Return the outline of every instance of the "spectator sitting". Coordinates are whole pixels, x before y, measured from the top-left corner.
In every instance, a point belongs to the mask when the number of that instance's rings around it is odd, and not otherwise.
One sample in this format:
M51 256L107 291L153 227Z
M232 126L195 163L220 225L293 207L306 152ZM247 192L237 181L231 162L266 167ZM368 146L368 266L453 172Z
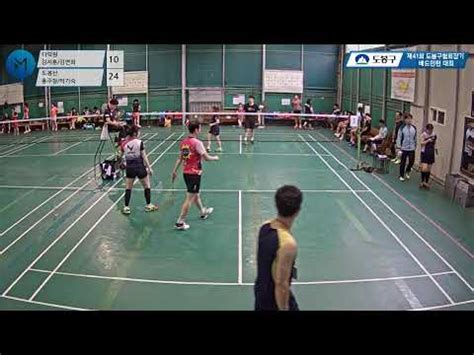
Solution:
M348 118L343 118L345 119L341 119L337 126L336 132L334 135L341 140L343 140L345 135L347 131L347 128L349 124L350 119ZM344 112L344 115L352 116L354 114L351 112Z
M361 141L368 135L370 134L371 126L371 115L369 114L364 114L362 108L359 108L357 113L358 119L358 127L353 127L350 132L351 132L351 137L350 144L351 146L355 146L357 141L357 131L359 128L359 126L361 126L360 131Z
M379 131L377 135L371 138L369 138L362 152L366 152L369 147L370 147L370 152L373 154L378 144L381 144L387 136L388 134L388 129L385 125L385 122L382 118L379 122Z
M334 130L337 128L338 122L338 118L336 117L330 117L328 120L329 127L333 130ZM333 110L331 114L333 115L337 115L337 116L341 115L341 111L338 104L337 103L333 105Z

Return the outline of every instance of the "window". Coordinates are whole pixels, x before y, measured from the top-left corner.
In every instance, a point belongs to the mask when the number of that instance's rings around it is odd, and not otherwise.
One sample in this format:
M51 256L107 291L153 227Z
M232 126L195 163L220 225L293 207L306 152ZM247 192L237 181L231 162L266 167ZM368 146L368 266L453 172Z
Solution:
M445 125L445 121L446 111L442 110L438 108L432 108L434 107L430 108L430 113L431 111L430 118L431 122L436 123L440 125Z

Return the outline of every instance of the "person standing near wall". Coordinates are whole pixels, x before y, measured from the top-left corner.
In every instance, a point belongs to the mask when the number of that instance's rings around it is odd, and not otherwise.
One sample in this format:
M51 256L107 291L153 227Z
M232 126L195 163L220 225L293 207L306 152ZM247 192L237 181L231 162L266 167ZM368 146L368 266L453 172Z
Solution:
M29 106L27 102L24 103L23 112L23 119L25 120L29 120ZM27 121L25 127L25 131L24 133L26 134L31 132L31 127L30 129L29 121Z
M420 167L421 173L421 183L419 187L421 188L430 189L429 182L432 164L434 164L435 160L435 153L436 151L435 146L437 138L436 134L434 132L434 126L431 124L427 124L424 132L422 132L420 146L421 144L421 163Z
M311 99L307 99L307 102L306 102L304 107L305 109L304 113L307 114L314 114L314 112ZM304 129L309 128L307 129L312 129L311 118L312 117L305 116L303 120L304 121L303 126Z
M294 96L291 102L292 109L292 113L295 114L301 114L302 110L301 100L300 99L298 95L294 95ZM301 120L300 116L294 116L295 122L294 130L295 129L302 129Z
M403 125L399 129L397 139L397 146L401 151L400 175L399 177L400 181L405 181L405 179L410 179L410 174L414 163L415 153L417 141L417 129L412 123L413 116L409 113L404 113L404 121ZM406 164L408 158L408 167Z
M15 108L14 106L12 109L12 117L13 125L12 123L13 129L14 136L15 135L19 135L19 130L18 117L18 113Z
M248 140L249 136L250 137L250 141L253 145L254 141L254 131L256 118L255 115L245 115L244 122L245 133L244 140L244 144L247 144ZM247 113L257 113L259 109L257 105L255 104L255 100L254 96L249 96L249 101L244 107L244 111Z
M51 108L51 117L52 131L57 131L58 129L57 122L58 108L56 103L52 103Z
M391 161L396 164L400 164L401 161L399 153L396 148L396 144L397 136L399 129L403 123L403 116L402 112L398 111L397 111L395 115L395 125L392 138L391 151L393 158Z
M140 103L138 99L134 99L133 101L132 108L132 124L140 128L140 116L141 108Z

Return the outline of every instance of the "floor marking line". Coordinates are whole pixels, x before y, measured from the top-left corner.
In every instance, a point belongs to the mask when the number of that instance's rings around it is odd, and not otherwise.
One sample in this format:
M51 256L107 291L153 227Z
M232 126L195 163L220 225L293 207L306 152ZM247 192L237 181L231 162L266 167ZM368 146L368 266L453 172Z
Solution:
M434 278L430 275L428 271L425 267L411 251L398 237L393 231L373 210L357 193L353 192L353 194L367 209L382 225L399 244L410 256L415 262L425 273L442 293L449 301L450 303L454 303L454 302L449 295ZM319 157L324 163L338 178L346 187L353 191L352 188L327 161L323 157ZM300 134L300 137L317 156L319 156L319 154ZM365 185L366 189L368 187Z
M98 279L126 281L130 282L151 283L164 284L187 285L221 286L253 286L255 283L221 282L189 281L162 280L138 278L124 277L108 276L57 271L55 274L58 275L78 277ZM420 274L418 275L414 275L380 278L359 279L347 280L326 280L302 282L293 282L292 285L314 285L337 284L364 283L369 282L384 282L398 280L409 279L426 278L429 276L425 274ZM52 271L43 269L31 268L30 271L50 274L54 273ZM454 273L451 271L443 272L431 274L432 276L436 276Z
M304 153L298 154L300 153L276 153L254 152L243 152L241 145L239 148L239 153L227 152L221 152L220 155L244 155L253 156L251 155L260 156L296 156L294 157L315 156L312 154ZM66 156L93 156L96 154L90 153L70 153L62 154L58 155L57 153L52 153L48 154L34 154L14 155L4 156L4 158L17 158L40 157L45 157ZM171 153L166 154L173 155L180 155L176 152ZM321 156L331 156L328 154L321 154ZM161 154L159 153L153 153L148 155ZM85 143L83 142L79 142L76 144ZM72 148L72 146L67 148L67 149Z
M242 154L242 136L240 133L239 138L239 154Z
M68 189L73 184L88 174L93 171L94 168L88 170L84 173L78 177L76 178L64 187L60 188L60 190L54 194L44 201L39 205L22 217L2 232L0 233L0 237L1 237L33 213L51 200L62 192ZM47 187L43 188L47 190Z
M77 190L70 195L60 203L57 205L52 209L45 214L25 231L21 234L4 248L0 251L0 255L2 255L7 251L14 245L19 241L33 229L38 225L45 219L53 213L78 193L89 184L93 181L89 180Z
M448 308L460 305L469 304L474 303L474 299L470 300L464 301L459 302L456 302L452 304L448 304L437 306L426 307L422 308L413 309L410 311L422 311L433 310L437 309Z
M340 165L346 168L357 181L365 188L380 202L409 229L416 236L447 266L454 271L460 280L472 291L474 291L474 289L460 274L449 262L445 260L443 256L442 256L408 223L396 212L383 200L369 187L352 171L331 153L323 146L315 140L312 136L308 134L309 137L319 145L323 149L329 154L331 154L334 160Z
M29 189L30 191L24 193L19 196L15 199L9 203L3 206L0 210L0 214L4 211L6 210L17 203L19 201L35 192L35 190L33 189ZM52 180L56 179L59 176L55 175L51 175L46 181L45 179L45 183ZM0 235L1 236L2 236L1 232Z
M442 233L449 238L461 249L472 258L474 258L474 254L469 250L441 226L408 200L399 193L389 184L377 175L373 173L373 177L374 177L383 184L401 199L408 205L412 208L422 216L430 223ZM346 151L336 144L332 143L334 146L336 148L353 161L356 162L358 161ZM318 132L316 133L323 137L325 136Z
M78 145L88 141L89 140L91 139L89 138L83 141L79 142L78 142L57 152L53 154L53 156L57 156L61 153L70 149Z
M0 295L2 298L14 300L27 303L34 304L44 305L63 309L81 311L86 311L91 309L89 309L81 308L68 306L55 304L51 303L36 301L32 301L16 297L10 296L6 296Z
M238 192L238 284L242 284L243 267L242 264L242 192L240 189Z
M78 242L74 246L59 263L52 272L41 284L30 297L29 300L33 300L43 288L51 278L60 268L67 260L72 254L82 243L91 233L97 226L123 198L126 193L122 193L119 197L106 211L90 228ZM163 156L165 152L172 148L172 147L184 134L184 133L179 136L178 140L172 142L166 149L163 154L157 157L149 166L152 166ZM153 149L153 151L157 149L161 145L166 142L165 141ZM100 198L100 199L107 195L105 192ZM120 178L115 185L117 184L124 178ZM137 183L138 179L134 182Z
M50 190L76 190L80 188L78 187L47 186L17 185L0 185L0 189L27 189ZM302 192L313 193L352 193L351 190L329 189L301 189ZM242 190L241 188L242 193L271 193L276 192L276 189L263 189L259 190L255 189ZM239 189L202 189L199 191L208 192L216 192L231 193L235 193L239 191ZM186 191L186 189L172 188L151 188L152 191L179 192ZM355 192L360 193L368 193L368 190L354 190ZM120 190L118 188L113 188L112 191ZM96 189L98 193L102 190Z
M69 225L55 240L44 249L26 269L16 278L2 294L2 296L6 296L8 293L29 270L60 240L61 240L64 235L73 227L93 208L107 195L111 188L115 187L117 185L122 181L123 177L119 179L106 191L86 210ZM165 142L161 142L158 146L154 148L154 150L160 147ZM174 134L173 132L169 137L173 136Z
M409 206L413 209L419 214L423 217L437 229L446 236L452 241L471 258L474 259L474 254L467 249L457 240L448 232L437 223L428 216L403 196L385 181L376 175L373 176L382 183L386 187L396 195Z
M32 142L23 147L15 148L7 152L2 152L2 155L0 155L0 158L6 157L23 150L28 148L36 144L44 141L50 137L44 137L42 138Z

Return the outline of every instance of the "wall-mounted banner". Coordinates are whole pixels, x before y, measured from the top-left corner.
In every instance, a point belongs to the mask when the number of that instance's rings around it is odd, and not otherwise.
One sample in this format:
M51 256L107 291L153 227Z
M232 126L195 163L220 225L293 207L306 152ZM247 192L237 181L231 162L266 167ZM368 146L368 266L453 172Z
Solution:
M409 51L399 52L386 51L384 52L351 52L346 63L346 68L398 68L403 69L407 68L418 69L463 69L469 56L469 53L461 52L407 52Z
M264 75L264 92L289 93L303 93L303 71L293 70L265 70Z
M404 69L400 70L392 69L391 78L391 98L410 102L414 102L415 92L415 87L416 69Z

